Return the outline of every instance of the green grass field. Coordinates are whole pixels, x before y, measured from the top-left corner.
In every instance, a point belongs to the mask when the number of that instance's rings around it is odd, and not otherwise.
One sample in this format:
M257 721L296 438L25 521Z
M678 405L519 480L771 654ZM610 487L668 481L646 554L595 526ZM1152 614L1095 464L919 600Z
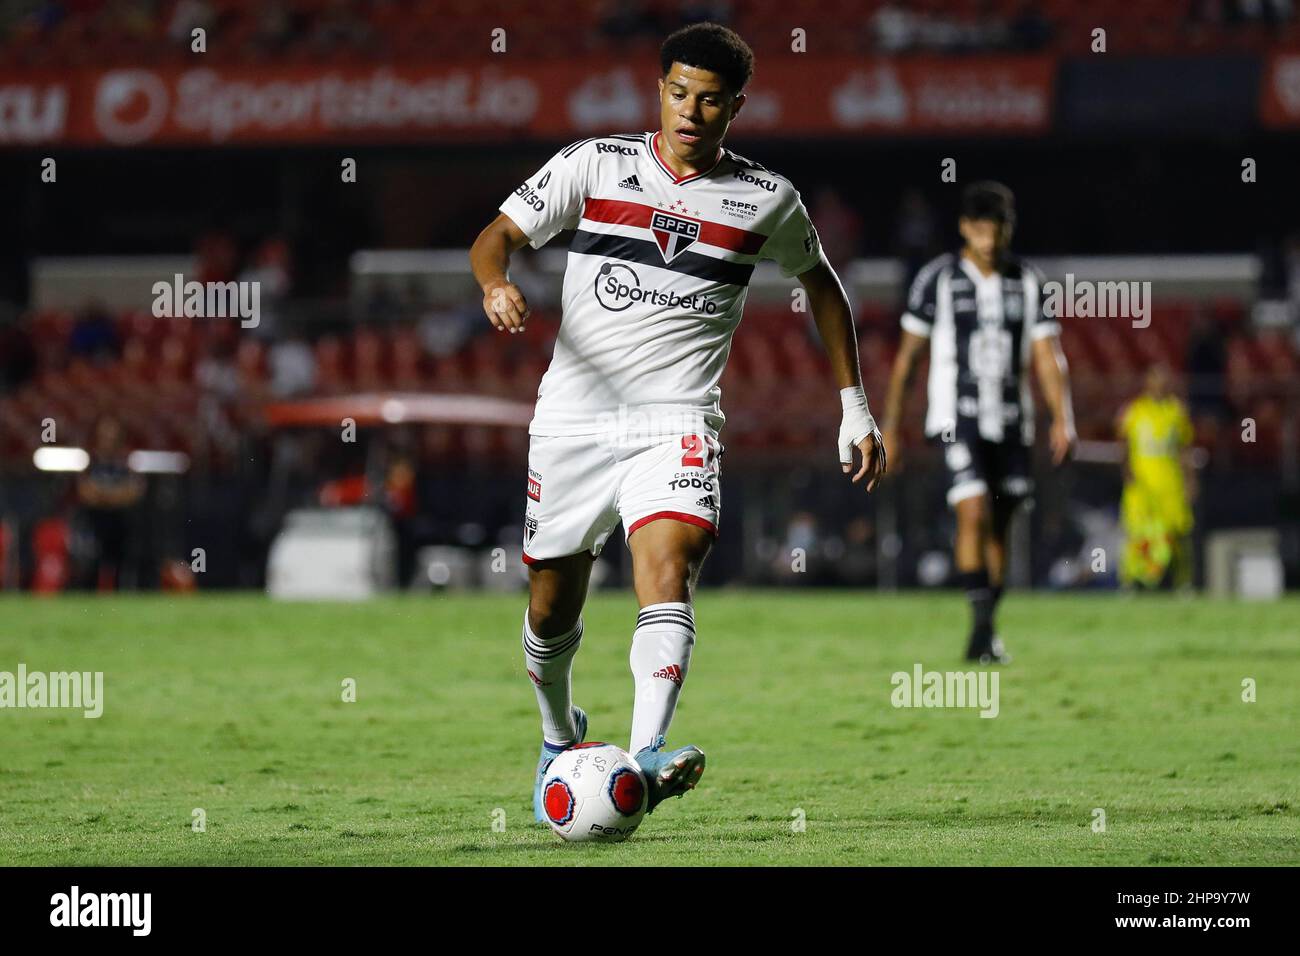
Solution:
M565 845L531 821L531 782L539 733L532 689L522 671L519 637L522 597L393 598L361 605L276 604L260 596L11 598L0 600L0 671L104 671L105 708L97 721L70 710L0 710L0 865L227 864L886 864L1300 864L1300 601L1255 605L1193 599L1011 595L1004 603L999 627L1016 659L1001 675L999 716L982 720L974 710L894 709L890 701L894 671L966 669L957 658L967 613L957 594L889 597L823 592L703 591L697 603L698 643L671 740L698 743L710 758L700 789L649 816L632 842L618 846ZM587 607L585 643L575 668L575 699L591 713L591 737L627 745L632 687L626 660L636 606L628 593L603 593ZM1257 702L1242 702L1242 679L1257 681ZM357 702L341 701L344 678L356 679ZM1106 811L1106 832L1093 832L1094 807ZM206 811L206 832L190 827L195 807ZM803 833L792 828L796 807L807 817ZM504 831L492 828L497 809L504 810Z

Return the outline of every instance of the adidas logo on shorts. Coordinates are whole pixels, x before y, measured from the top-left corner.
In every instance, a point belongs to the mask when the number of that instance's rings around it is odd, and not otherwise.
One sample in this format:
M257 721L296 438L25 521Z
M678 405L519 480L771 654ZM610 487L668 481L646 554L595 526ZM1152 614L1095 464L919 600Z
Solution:
M644 191L639 183L637 175L634 174L617 183L619 187L628 189L640 192Z
M676 664L671 664L655 672L651 677L658 678L663 678L671 681L679 686L682 684L682 671L680 666Z

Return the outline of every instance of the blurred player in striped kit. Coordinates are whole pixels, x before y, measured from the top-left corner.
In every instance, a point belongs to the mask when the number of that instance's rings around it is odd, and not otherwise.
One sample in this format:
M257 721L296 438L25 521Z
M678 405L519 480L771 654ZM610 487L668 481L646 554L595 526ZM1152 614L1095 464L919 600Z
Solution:
M966 659L985 664L1010 661L995 628L994 614L1002 594L1010 523L1015 510L1033 495L1031 459L1035 415L1028 373L1032 365L1051 413L1050 446L1054 464L1059 465L1070 455L1076 440L1066 361L1059 343L1060 323L1044 308L1042 273L1009 251L1016 220L1013 193L999 182L976 182L964 189L958 228L964 244L958 251L942 254L920 270L911 288L883 418L884 441L897 462L898 436L910 379L924 349L930 359L925 435L941 445L949 476L948 503L956 512L955 565L973 610Z

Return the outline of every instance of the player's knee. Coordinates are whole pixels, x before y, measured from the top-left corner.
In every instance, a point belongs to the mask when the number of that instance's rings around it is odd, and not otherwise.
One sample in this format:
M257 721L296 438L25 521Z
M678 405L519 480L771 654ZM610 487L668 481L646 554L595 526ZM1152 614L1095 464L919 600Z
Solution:
M677 553L665 553L651 556L637 572L639 590L656 602L689 601L702 567L703 556L694 556Z
M530 596L528 611L529 626L538 637L546 638L560 635L572 630L581 614L582 603L552 591L533 592Z
M979 532L989 521L989 510L987 498L983 493L962 499L957 503L956 510L957 523L959 531L964 530L972 532Z

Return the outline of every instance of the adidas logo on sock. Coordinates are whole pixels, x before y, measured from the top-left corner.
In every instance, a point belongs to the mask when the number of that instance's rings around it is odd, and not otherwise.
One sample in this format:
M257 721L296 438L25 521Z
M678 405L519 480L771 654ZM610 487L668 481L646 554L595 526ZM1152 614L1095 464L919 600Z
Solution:
M634 174L617 183L619 187L625 188L640 192L644 191L639 183L637 175Z
M529 677L536 686L540 687L551 686L551 682L544 682L531 668L526 670Z
M682 684L682 670L679 664L671 664L653 673L652 677L657 678L663 678L671 681L679 686Z

